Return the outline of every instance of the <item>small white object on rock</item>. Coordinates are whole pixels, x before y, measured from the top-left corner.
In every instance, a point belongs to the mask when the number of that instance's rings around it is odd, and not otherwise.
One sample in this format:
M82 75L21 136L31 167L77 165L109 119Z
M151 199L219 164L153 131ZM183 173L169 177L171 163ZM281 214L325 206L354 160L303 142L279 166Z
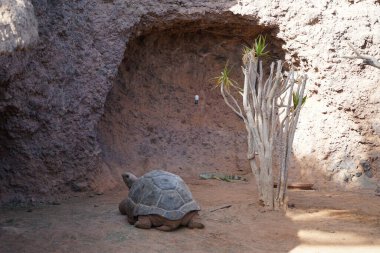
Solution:
M199 102L199 95L195 95L194 100L195 104L198 104Z

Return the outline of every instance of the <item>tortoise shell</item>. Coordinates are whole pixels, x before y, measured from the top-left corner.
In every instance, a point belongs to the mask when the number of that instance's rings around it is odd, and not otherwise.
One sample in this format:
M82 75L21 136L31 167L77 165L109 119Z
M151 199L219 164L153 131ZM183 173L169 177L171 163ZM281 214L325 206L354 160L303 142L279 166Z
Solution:
M193 211L200 210L199 206L193 198L189 189L183 180L179 176L165 171L158 170L154 170L148 173L147 173L134 182L129 192L126 205L126 214L130 217L136 217L142 215L149 215L154 214L159 215L169 220L178 220L183 218L188 212Z

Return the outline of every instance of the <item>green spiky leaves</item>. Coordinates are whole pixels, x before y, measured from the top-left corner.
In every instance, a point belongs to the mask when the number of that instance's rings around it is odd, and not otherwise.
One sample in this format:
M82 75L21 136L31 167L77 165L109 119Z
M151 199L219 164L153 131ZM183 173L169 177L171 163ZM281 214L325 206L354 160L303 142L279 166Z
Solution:
M236 85L236 82L232 79L230 77L231 68L228 67L228 63L227 61L223 70L220 74L219 76L215 77L217 87L224 85L225 89L230 90L231 87L239 89Z
M295 93L294 91L292 95L293 101L293 109L294 111L297 107L299 103L300 99L299 94ZM302 99L301 105L302 107L305 103L307 99L307 96L304 96Z
M267 46L268 44L266 41L266 36L260 35L255 39L255 40L252 46L253 47L245 46L244 45L243 52L243 63L246 64L249 54L253 54L253 56L257 58L261 57L261 58L265 57L269 55L269 51L266 51Z
M265 50L267 46L266 40L266 36L260 35L255 39L254 46L255 56L258 57L264 57L268 55L269 53L270 52L266 51Z

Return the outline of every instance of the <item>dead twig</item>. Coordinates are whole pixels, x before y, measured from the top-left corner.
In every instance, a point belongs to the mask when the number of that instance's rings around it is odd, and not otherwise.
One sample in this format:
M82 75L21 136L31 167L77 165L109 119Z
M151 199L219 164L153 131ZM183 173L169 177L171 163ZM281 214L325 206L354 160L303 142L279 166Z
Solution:
M289 183L287 186L288 189L292 189L307 190L315 190L314 188L314 184L304 183ZM274 183L274 188L277 188L277 183Z
M225 205L211 210L210 211L210 212L214 212L218 210L229 208L233 205Z
M347 43L352 50L353 50L356 55L357 56L342 56L342 58L355 59L361 59L363 60L363 64L372 66L380 69L380 62L374 57L360 54L353 46L351 43L347 42Z

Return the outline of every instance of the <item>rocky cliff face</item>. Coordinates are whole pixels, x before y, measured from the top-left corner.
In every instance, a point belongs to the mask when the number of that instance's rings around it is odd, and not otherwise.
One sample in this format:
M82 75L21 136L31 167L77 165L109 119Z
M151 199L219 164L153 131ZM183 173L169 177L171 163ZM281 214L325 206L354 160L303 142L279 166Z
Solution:
M245 147L245 143L232 144L235 135L244 143L244 129L233 123L233 116L207 87L213 86L209 79L220 73L205 73L196 80L205 83L204 94L211 99L205 107L208 114L191 120L191 111L183 104L184 115L174 110L179 123L173 118L169 127L139 116L155 116L141 105L137 110L130 110L135 102L143 104L154 100L156 111L165 108L159 97L149 98L149 85L161 85L162 91L166 88L176 94L193 97L195 90L191 90L192 73L212 72L220 67L226 58L233 58L230 52L239 52L241 43L260 32L269 33L276 58L283 59L309 75L308 92L310 97L303 111L294 147L295 163L304 178L318 171L348 185L372 186L379 179L380 155L380 70L361 65L359 61L343 59L339 56L352 54L345 40L350 41L363 53L379 58L380 34L379 3L375 1L308 1L296 0L285 3L277 1L187 1L83 1L32 1L38 23L39 43L29 50L17 50L10 54L0 56L0 198L2 202L19 201L47 201L68 195L73 191L111 188L119 183L119 172L127 166L139 166L150 155L155 158L147 166L153 166L160 157L159 149L175 146L186 139L190 152L220 146L224 143L212 140L226 139L227 156L220 147L216 152L195 153L201 162L189 172L179 172L182 161L190 168L195 159L173 154L176 148L168 149L164 160L174 156L174 163L167 163L167 169L188 175L219 166L218 160L225 160L229 171L234 166L248 172L248 165L240 161L246 154L226 159ZM204 144L179 137L180 133L191 127L196 135L204 136ZM180 61L171 66L176 46L159 33L171 35L178 43ZM171 67L180 74L176 81L163 79L155 71L170 73ZM139 57L151 61L155 59L143 56L144 49L153 54L164 67L139 61ZM140 90L129 89L138 97L125 97L119 87L138 87L143 84ZM210 129L194 130L190 123L208 122ZM200 65L198 55L208 53L213 56ZM174 145L167 141L173 133L178 143ZM202 36L202 30L214 31L212 35ZM133 151L135 147L140 147L133 156L124 149ZM219 122L217 112L227 117ZM141 38L147 38L148 44L141 43ZM186 64L190 65L179 69L178 64ZM154 131L162 128L169 128L159 133ZM116 121L122 117L131 117L123 121ZM206 163L211 154L213 163ZM229 126L228 131L223 130L223 124ZM138 172L145 172L142 164ZM186 50L186 43L193 46ZM240 160L234 163L227 159ZM192 44L192 38L199 40ZM170 100L174 109L176 104Z

